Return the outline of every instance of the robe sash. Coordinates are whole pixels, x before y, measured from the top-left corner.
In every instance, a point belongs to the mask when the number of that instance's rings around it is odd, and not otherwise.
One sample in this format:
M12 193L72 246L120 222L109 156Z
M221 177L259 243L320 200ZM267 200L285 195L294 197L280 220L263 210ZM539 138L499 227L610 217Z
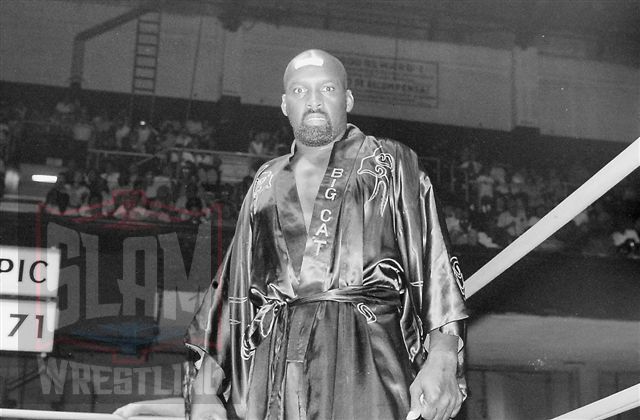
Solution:
M273 300L263 305L247 328L243 337L242 346L242 352L243 358L249 359L263 340L273 333L278 335L275 338L275 351L273 355L273 362L270 369L267 389L270 390L267 403L269 417L278 419L282 406L282 384L286 369L287 347L289 331L289 308L306 304L328 301L350 303L366 317L367 313L362 311L362 305L382 305L399 308L401 303L399 292L392 288L376 286L351 286L339 289L334 289L305 296L301 296L287 301Z

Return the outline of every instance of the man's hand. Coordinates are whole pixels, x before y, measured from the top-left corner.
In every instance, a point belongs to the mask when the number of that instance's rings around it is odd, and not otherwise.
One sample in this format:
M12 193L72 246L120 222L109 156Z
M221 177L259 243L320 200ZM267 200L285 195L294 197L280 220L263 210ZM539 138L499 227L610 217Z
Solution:
M426 420L448 420L456 415L460 409L463 399L456 377L457 363L457 337L444 334L435 331L430 334L430 348L427 359L410 387L411 405L411 410L407 416L407 420L422 418Z

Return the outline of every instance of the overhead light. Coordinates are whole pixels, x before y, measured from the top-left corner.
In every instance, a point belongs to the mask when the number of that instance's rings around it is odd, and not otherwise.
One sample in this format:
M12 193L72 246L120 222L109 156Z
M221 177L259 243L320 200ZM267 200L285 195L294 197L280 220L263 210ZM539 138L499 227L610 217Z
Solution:
M57 182L57 176L53 175L52 175L33 174L31 178L33 182L48 183L52 183L52 184Z

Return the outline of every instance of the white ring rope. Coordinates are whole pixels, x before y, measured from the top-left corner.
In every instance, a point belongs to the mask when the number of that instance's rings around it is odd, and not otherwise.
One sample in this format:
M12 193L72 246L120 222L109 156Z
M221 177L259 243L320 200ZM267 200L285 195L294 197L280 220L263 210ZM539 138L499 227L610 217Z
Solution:
M640 406L640 383L631 387L592 403L557 417L551 420L597 420L606 419L621 413Z
M628 175L640 166L640 137L629 146L545 216L470 277L464 284L467 299L481 289L543 242Z

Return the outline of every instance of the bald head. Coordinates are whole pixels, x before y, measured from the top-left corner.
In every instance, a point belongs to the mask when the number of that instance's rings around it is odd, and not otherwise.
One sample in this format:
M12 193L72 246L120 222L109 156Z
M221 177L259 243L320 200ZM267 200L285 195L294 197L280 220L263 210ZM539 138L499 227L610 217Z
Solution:
M288 84L292 77L300 70L307 67L315 67L323 70L332 75L341 81L344 89L347 89L347 77L344 65L334 56L322 50L316 49L310 49L299 54L290 61L286 68L283 78L284 89L286 90Z

